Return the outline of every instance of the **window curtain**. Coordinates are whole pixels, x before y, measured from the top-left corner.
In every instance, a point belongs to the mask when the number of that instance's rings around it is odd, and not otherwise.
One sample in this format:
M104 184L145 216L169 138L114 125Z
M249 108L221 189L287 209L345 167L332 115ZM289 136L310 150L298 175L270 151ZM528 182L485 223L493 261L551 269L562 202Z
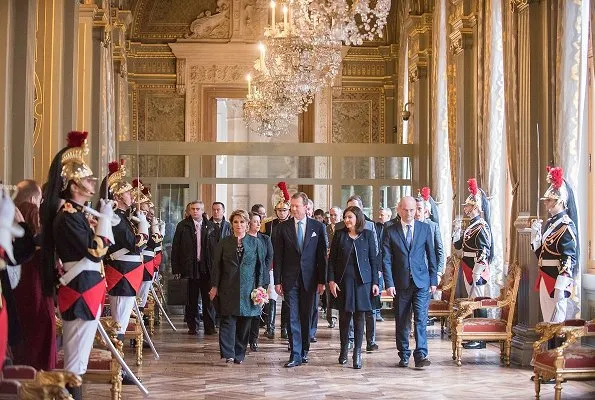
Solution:
M580 305L581 271L586 271L587 253L587 220L586 216L587 192L588 188L579 182L587 182L587 148L587 122L586 105L588 36L590 4L589 0L574 0L560 2L561 8L558 17L557 44L558 42L556 80L557 80L555 150L557 163L563 168L565 178L572 188L575 194L579 221L578 225L580 246L579 271L576 275L575 289L573 297L574 309L569 308L567 318L579 316Z
M434 110L432 123L433 137L433 146L432 179L433 183L432 194L438 205L438 210L440 222L440 229L443 243L450 243L453 202L453 190L452 185L449 147L447 83L448 85L447 66L448 50L446 0L438 0L434 9L433 44L433 55L432 60L433 64L432 73L432 101ZM451 254L451 246L445 246L446 257Z

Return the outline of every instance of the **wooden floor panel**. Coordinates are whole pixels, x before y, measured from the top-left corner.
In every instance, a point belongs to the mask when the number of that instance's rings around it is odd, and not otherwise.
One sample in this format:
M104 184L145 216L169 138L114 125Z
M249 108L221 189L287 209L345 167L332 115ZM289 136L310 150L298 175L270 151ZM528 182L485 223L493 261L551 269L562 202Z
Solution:
M229 365L219 359L218 336L189 336L180 317L173 317L179 332L174 333L166 324L156 328L154 343L162 359L155 361L149 349L144 352L144 364L140 367L132 366L150 392L150 399L240 399L269 398L298 400L303 399L366 399L382 397L386 399L408 398L427 399L479 399L534 399L534 387L530 379L532 370L500 366L499 347L490 344L486 350L463 350L463 367L456 367L451 358L451 342L439 334L439 326L428 327L429 356L433 364L423 370L397 368L398 359L394 336L394 322L389 320L377 324L379 352L363 353L363 369L357 370L351 369L351 353L347 365L341 366L337 361L339 350L339 328L329 329L325 321L320 319L317 337L319 341L311 345L310 363L297 368L287 369L282 367L289 357L286 341L279 338L272 340L261 337L259 352L248 354L242 365ZM563 400L595 399L595 382L568 382L563 385ZM101 400L110 398L108 385L85 385L85 399ZM134 386L124 386L123 400L143 399L142 393ZM553 399L553 385L542 385L542 399ZM131 348L126 349L126 360L133 364L134 356Z

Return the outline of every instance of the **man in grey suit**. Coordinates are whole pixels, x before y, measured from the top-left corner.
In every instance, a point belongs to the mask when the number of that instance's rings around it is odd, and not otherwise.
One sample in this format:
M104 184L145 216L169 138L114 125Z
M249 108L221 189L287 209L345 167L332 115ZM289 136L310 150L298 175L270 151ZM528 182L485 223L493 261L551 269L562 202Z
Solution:
M333 239L337 224L342 221L342 211L340 207L335 206L330 209L329 214L329 223L326 227L328 241L329 245L329 250ZM333 317L332 301L331 297L330 290L327 283L325 292L326 300L326 319L328 323L328 328L334 328L336 324L335 322L338 317Z

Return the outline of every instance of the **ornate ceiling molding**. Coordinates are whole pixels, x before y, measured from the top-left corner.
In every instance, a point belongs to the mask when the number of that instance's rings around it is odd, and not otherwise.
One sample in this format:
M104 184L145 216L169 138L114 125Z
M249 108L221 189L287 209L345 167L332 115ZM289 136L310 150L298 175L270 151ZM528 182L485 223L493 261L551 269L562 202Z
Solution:
M474 9L473 2L469 0L451 0L454 7L454 11L449 18L449 22L451 26L451 33L449 36L451 42L449 47L452 54L458 54L464 50L470 48L473 44L473 38L475 27L477 24L476 10Z

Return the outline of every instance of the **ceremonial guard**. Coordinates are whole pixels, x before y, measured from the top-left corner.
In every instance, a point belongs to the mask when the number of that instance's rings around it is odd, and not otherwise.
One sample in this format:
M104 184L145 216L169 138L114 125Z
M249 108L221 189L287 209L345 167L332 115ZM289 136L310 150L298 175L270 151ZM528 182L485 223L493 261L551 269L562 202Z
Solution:
M134 189L132 193L134 203L138 205L141 212L145 213L147 220L151 227L151 233L146 246L142 251L143 257L143 264L144 268L142 282L139 293L140 305L141 311L145 307L153 280L155 272L159 268L160 260L157 256L157 251L160 251L163 238L160 232L160 225L154 215L154 205L151 200L151 194L149 189L143 185L141 181L136 178L133 182Z
M71 132L68 136L68 146L56 155L50 167L47 184L44 194L42 232L44 243L43 268L54 269L55 264L54 253L62 261L63 273L59 279L58 306L63 322L64 369L78 375L83 375L86 370L104 300L106 289L106 282L103 275L102 260L114 238L112 232L113 205L111 201L100 201L100 215L93 231L82 206L96 194L96 179L83 159L88 152L86 132ZM82 398L81 387L71 387L70 391L77 400Z
M572 190L563 177L563 170L559 167L548 167L548 181L550 185L542 198L550 217L542 228L542 220L537 220L532 222L532 246L538 259L539 273L536 286L540 293L540 305L544 321L558 323L566 320L568 301L572 291L575 277L578 273L578 236L576 207Z
M490 278L490 271L489 264L493 257L493 240L489 224L490 218L489 204L485 192L477 186L476 178L472 178L467 181L470 194L464 202L464 213L470 220L466 229L462 233L462 221L458 218L454 224L453 242L455 249L462 251L461 267L463 274L467 295L472 298L486 296L486 285ZM471 341L463 344L463 348L472 349L485 348L485 342ZM487 318L487 310L474 310L474 317L479 318Z
M290 209L289 204L290 196L285 182L279 182L274 193L274 211L276 215L275 219L269 221L264 224L264 233L269 236L274 244L273 236L278 225L289 218L290 214ZM268 309L266 314L267 318L265 336L270 339L274 339L275 335L276 304L278 299L278 295L274 288L273 281L273 269L269 271L271 283L268 288L269 300ZM281 338L287 338L287 327L289 320L289 311L286 303L283 300L281 312Z
M109 166L109 174L106 179L106 184L102 184L102 191L107 186L109 198L114 200L117 206L115 213L120 219L119 223L113 227L115 242L110 248L106 260L106 275L112 318L121 326L117 334L122 341L127 328L132 310L143 278L143 264L142 251L146 246L148 239L149 224L144 212L138 210L135 216L131 216L131 207L133 202L132 193L134 189L131 184L124 180L126 173L124 163L112 162ZM134 226L131 220L135 221Z

